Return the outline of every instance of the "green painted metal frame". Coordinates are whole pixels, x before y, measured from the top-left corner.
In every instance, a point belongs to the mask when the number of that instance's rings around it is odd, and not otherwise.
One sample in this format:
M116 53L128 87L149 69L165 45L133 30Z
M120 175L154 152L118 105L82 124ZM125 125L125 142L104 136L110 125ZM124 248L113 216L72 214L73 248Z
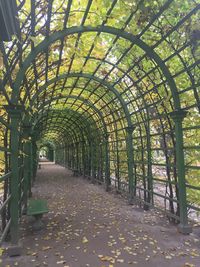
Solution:
M132 9L128 10L123 25L119 22L119 28L108 26L110 17L120 1L114 0L106 10L106 15L100 26L85 26L93 1L89 0L79 26L69 26L71 8L73 4L72 0L67 2L67 11L63 16L63 30L51 32L52 15L54 14L53 2L48 0L44 40L36 46L33 39L37 34L36 24L43 18L36 11L38 2L32 0L30 12L22 23L22 30L31 21L30 27L25 38L19 32L16 40L10 45L0 44L6 74L1 85L1 90L6 101L12 104L11 123L6 122L6 116L0 118L3 129L9 129L11 137L11 144L7 147L0 146L0 151L9 154L11 158L11 167L15 170L25 204L27 197L27 181L30 180L29 189L30 193L36 171L37 159L37 143L39 139L44 143L50 141L48 135L55 144L55 151L59 150L63 157L59 159L59 163L70 165L73 157L72 167L78 169L85 175L92 176L94 180L99 177L98 170L105 164L104 173L107 191L117 180L117 189L121 190L120 185L124 184L128 174L128 180L129 204L133 203L134 198L138 198L137 193L142 191L143 197L138 200L143 201L145 210L154 204L154 196L162 197L169 201L171 216L180 221L179 230L183 233L188 233L192 230L188 225L188 219L187 208L198 209L194 205L188 205L186 195L188 188L198 190L199 188L186 182L187 170L199 170L198 166L188 166L183 151L199 150L198 146L184 145L186 133L200 128L197 124L185 128L186 115L185 110L199 109L198 85L195 81L193 70L198 67L199 61L187 63L180 54L195 45L190 39L178 48L173 47L170 55L165 58L159 57L159 45L165 42L199 11L200 5L191 4L191 9L174 25L170 25L170 30L165 33L152 45L148 45L144 35L153 27L155 22L176 2L172 0L167 0L159 9L155 6L155 11L150 20L136 36L128 32L135 15L140 9L142 5L142 0ZM83 65L78 72L71 71L76 55L74 51L71 57L68 69L64 75L61 70L65 39L71 36L77 36L73 46L78 49L82 36L88 33L94 33L95 39L87 53L82 57ZM96 41L100 36L105 34L113 40L102 58L95 58L92 53ZM131 65L123 66L119 65L135 45L145 52ZM126 46L115 63L107 57L119 40L126 40ZM11 229L12 242L16 244L17 234L13 231L18 215L11 208L11 218L4 231ZM59 42L59 55L54 70L49 61L52 44ZM153 189L156 182L162 182L169 186L170 192L170 197L163 196ZM191 82L191 86L186 88L180 88L176 78L186 72ZM171 59L178 57L184 68L173 73L168 65ZM182 95L192 90L194 96L195 104L189 104L183 108ZM167 179L155 178L153 171L155 166L166 167ZM11 207L14 207L13 198L19 198L13 188L13 172L3 176L0 180L5 181L11 174L11 187L13 192L6 204L11 201ZM19 104L24 106L21 121L12 114ZM96 67L92 73L83 72L88 61L95 61ZM153 155L158 152L164 154L165 163L155 162ZM44 56L45 68L40 72L38 68L38 58L40 54ZM164 144L164 149L154 147L155 139L162 136ZM28 133L21 127L26 120L26 115L30 115L28 122L32 126ZM155 119L159 122L161 133L153 133L152 128ZM151 60L151 69L147 71L141 67L144 60ZM162 90L170 97L166 100L173 112L169 113L163 97ZM102 78L98 71L104 65L108 68L106 74ZM55 111L57 105L66 111L71 109L70 115ZM66 83L70 80L74 81L67 95L61 96L70 87ZM18 161L17 152L20 157L20 164L24 163L24 169L16 165ZM14 81L12 73L19 65L19 70ZM155 72L158 76L159 83L154 82L152 77ZM113 82L112 76L116 69L119 74ZM171 177L170 168L174 168L174 181ZM178 215L175 217L174 202L177 206ZM149 87L144 83L146 79L153 85ZM12 89L12 94L7 93L7 85ZM24 143L17 148L14 141ZM24 158L19 150L24 150L26 156ZM151 96L155 91L157 95L156 100ZM137 89L137 94L132 91L133 86ZM62 146L58 145L58 139L62 140ZM40 81L44 79L44 85L40 86ZM78 83L84 79L84 86ZM167 144L170 135L171 145ZM98 160L98 153L103 160ZM164 129L167 121L168 129ZM17 51L14 56L11 51ZM172 159L168 156L173 153ZM53 80L52 73L56 76ZM65 124L61 124L61 118Z
M154 60L158 65L162 71L168 82L170 87L174 102L175 109L180 109L180 103L179 96L177 90L176 85L168 69L162 59L146 44L142 40L131 34L112 27L105 26L93 27L79 26L81 27L74 27L66 29L62 31L56 32L50 36L37 46L31 54L24 60L23 67L17 75L14 85L14 89L12 95L12 100L11 100L13 104L17 104L19 99L20 87L25 75L26 71L32 62L41 51L45 51L48 46L52 43L65 37L76 33L91 32L96 32L107 33L118 36L127 40L137 45L146 52L148 56Z

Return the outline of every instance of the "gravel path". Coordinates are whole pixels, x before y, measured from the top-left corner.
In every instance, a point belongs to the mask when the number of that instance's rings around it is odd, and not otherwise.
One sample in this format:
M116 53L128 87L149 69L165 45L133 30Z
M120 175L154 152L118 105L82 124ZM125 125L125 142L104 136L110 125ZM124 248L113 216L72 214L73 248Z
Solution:
M51 164L42 164L42 168L38 172L36 183L33 189L33 197L38 197L47 199L50 212L44 215L43 220L45 228L39 231L33 231L31 226L33 221L25 216L22 222L21 232L23 247L23 255L19 257L8 258L4 252L0 266L6 267L11 266L30 267L43 266L56 267L54 266L75 267L126 267L130 266L147 267L181 267L185 266L190 267L200 267L200 250L199 225L196 226L192 235L188 236L184 236L178 233L175 226L169 224L164 216L158 212L152 211L145 212L134 206L127 205L126 200L119 195L112 193L106 193L103 186L92 184L80 177L73 177L71 172L62 167Z

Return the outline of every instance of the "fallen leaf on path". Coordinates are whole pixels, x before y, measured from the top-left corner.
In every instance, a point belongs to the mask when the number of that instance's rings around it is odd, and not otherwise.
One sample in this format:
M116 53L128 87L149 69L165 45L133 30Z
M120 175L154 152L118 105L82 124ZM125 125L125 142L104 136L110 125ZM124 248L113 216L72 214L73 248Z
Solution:
M45 251L51 249L51 247L49 246L45 247L42 247L42 250Z
M89 242L87 238L85 237L83 237L82 242L84 244Z
M116 261L120 263L124 263L124 259L117 259Z
M185 263L184 267L195 267L195 265L194 264L186 263Z
M98 255L98 256L101 260L102 261L107 261L113 264L115 263L115 259L113 257L109 256Z
M4 251L4 249L2 248L0 248L0 255L1 257Z
M65 264L67 262L65 261L58 261L55 263L60 264Z

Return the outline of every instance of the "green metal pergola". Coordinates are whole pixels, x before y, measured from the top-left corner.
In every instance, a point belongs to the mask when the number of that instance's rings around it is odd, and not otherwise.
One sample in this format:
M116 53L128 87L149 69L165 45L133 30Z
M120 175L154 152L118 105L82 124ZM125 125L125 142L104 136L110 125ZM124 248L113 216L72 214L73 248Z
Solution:
M27 203L36 174L40 148L46 147L49 159L56 162L93 181L101 182L107 191L116 190L127 195L129 204L140 203L146 211L153 207L165 212L170 220L177 222L179 231L184 234L189 234L192 230L189 220L200 211L200 103L199 99L200 55L200 31L199 27L200 9L200 0L85 0L81 1L75 0L0 0L0 12L2 23L0 29L0 101L1 105L0 130L0 175L0 210L1 214L0 227L1 242L10 237L11 245L17 246L20 238L19 233L20 218L25 213Z

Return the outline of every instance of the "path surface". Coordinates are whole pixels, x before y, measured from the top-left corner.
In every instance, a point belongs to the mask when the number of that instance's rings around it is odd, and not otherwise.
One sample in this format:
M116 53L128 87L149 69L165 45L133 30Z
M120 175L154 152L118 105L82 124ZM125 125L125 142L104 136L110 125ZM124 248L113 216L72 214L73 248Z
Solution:
M57 266L72 267L126 267L130 266L147 267L174 267L191 266L200 267L200 237L198 237L199 225L195 229L195 233L187 237L177 233L176 227L168 224L165 216L153 211L145 212L136 207L127 205L126 200L117 195L112 192L106 193L103 186L92 184L82 178L72 177L72 173L60 166L49 164L43 164L37 175L37 181L33 189L33 196L47 199L50 212L43 217L45 225L45 229L34 232L31 227L31 223L30 218L24 218L21 231L23 247L23 256L12 258L8 258L4 255L3 260L0 266L40 267L45 266L53 267Z

